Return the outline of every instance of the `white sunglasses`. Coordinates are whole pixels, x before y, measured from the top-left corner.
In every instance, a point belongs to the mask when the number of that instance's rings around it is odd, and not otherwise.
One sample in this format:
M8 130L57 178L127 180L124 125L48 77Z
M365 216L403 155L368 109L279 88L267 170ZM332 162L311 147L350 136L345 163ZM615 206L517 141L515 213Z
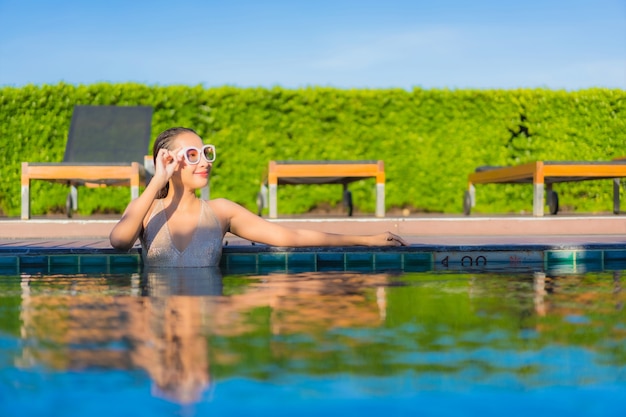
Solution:
M215 145L205 145L200 149L193 147L188 147L183 149L183 154L185 159L188 164L194 165L200 163L201 154L206 162L214 162L216 158L216 154Z

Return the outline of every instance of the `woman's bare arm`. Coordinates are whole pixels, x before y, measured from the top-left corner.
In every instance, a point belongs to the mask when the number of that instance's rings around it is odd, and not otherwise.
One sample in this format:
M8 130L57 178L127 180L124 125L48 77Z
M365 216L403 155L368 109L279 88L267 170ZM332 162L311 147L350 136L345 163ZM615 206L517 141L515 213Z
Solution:
M125 250L131 249L137 240L142 229L144 220L147 214L151 212L152 206L159 191L167 184L182 156L177 154L178 150L174 151L169 151L165 149L161 149L157 157L154 176L142 194L136 199L130 202L120 220L114 227L111 232L109 237L111 245L116 249Z
M409 244L399 236L388 232L375 235L358 235L336 234L304 229L292 229L264 220L238 204L224 199L212 200L213 209L219 217L227 221L226 230L236 235L249 240L274 246L304 247L309 246L403 246Z
M113 228L109 237L111 245L116 249L125 250L131 249L138 238L143 226L143 221L145 217L150 211L159 189L156 184L153 187L151 182L143 193L136 199L130 202L118 223Z

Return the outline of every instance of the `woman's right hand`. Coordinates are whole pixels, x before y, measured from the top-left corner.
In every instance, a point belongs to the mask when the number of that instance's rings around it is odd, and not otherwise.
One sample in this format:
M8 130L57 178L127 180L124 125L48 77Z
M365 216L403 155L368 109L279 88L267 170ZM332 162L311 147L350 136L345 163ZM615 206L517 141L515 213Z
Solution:
M165 186L175 171L179 164L183 160L183 155L180 147L173 151L161 148L158 153L155 162L155 173L153 179L158 181L161 186Z

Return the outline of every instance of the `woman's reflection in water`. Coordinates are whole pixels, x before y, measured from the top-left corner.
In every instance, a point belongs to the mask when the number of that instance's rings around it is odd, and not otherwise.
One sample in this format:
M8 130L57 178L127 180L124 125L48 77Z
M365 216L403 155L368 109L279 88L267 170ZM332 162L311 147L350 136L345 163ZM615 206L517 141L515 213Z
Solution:
M202 267L198 268L164 268L144 269L142 277L142 295L153 297L194 296L221 296L223 292L222 275L221 271L219 267Z
M206 296L222 296L222 276L219 267L202 268L162 268L144 271L141 282L143 295L135 305L137 311L129 313L129 336L132 340L132 362L146 370L154 381L153 395L186 405L198 401L210 384L208 357L208 344L202 320L210 303L206 303Z
M184 268L144 270L141 275L128 277L120 287L118 277L76 277L54 276L43 278L22 277L21 326L21 336L24 340L20 361L25 366L36 366L38 362L54 369L86 370L96 369L144 370L149 375L154 395L182 405L201 402L215 382L210 375L209 357L233 364L238 360L237 352L223 351L219 347L209 356L211 337L235 337L259 330L275 335L306 334L317 338L325 329L370 327L385 323L387 274L320 273L278 273L237 279L237 290L223 288L222 272L217 268ZM250 314L259 308L269 313L268 321L250 322ZM276 342L273 354L283 355L288 346Z

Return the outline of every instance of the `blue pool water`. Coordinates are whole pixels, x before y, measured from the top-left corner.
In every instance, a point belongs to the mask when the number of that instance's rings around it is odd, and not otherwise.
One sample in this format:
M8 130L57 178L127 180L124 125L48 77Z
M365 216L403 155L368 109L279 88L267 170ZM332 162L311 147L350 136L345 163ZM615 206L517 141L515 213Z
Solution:
M0 276L0 416L65 416L338 415L471 415L492 416L513 415L624 416L626 408L626 321L623 271L526 271L378 272L374 273L334 272L271 273L260 275L222 273L218 268L95 274L21 274Z

